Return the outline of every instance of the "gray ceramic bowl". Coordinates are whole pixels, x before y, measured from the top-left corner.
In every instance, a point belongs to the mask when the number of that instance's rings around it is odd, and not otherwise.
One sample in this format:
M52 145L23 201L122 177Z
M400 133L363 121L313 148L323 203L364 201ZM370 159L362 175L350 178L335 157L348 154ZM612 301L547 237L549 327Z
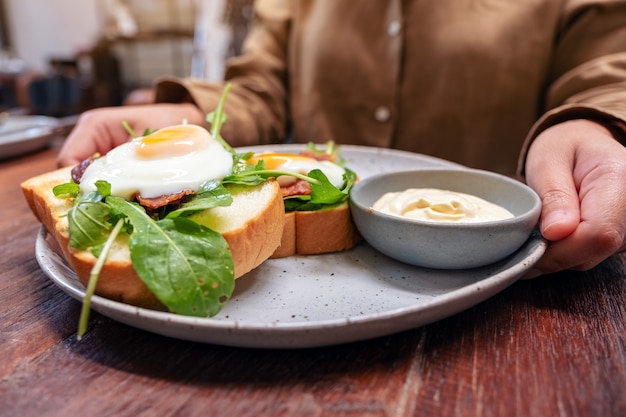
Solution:
M530 236L538 221L542 205L537 194L529 187L511 178L487 171L463 169L422 169L418 170L388 173L365 178L355 185L351 193L351 211L355 224L366 241L374 248L392 258L406 263L423 267L443 269L464 269L484 266L500 260L515 252ZM513 214L514 218L477 223L441 223L408 219L379 212L372 209L373 204L385 193L404 190L409 188L438 188L471 194L506 208Z

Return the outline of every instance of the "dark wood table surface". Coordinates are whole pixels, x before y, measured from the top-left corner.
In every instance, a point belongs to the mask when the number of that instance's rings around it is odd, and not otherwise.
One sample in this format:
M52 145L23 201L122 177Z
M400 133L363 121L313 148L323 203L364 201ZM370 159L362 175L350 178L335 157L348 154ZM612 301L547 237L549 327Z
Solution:
M391 336L338 346L293 350L270 350L235 348L182 341L138 330L94 313L87 334L80 342L75 339L80 304L57 288L40 269L35 258L35 239L40 226L29 210L19 188L20 181L55 167L56 150L49 149L0 163L1 234L0 303L0 416L449 416L626 416L626 259L618 255L587 273L565 272L529 281L517 282L503 292L473 308L433 324Z

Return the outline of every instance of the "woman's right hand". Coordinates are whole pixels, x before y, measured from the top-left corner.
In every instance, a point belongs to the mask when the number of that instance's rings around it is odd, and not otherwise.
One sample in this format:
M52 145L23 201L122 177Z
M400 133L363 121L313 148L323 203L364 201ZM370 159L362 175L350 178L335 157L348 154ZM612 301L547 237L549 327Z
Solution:
M147 129L155 130L164 127L181 123L185 121L190 124L204 125L205 121L205 115L198 107L190 103L175 104L163 103L131 106L107 107L89 110L80 115L76 125L66 139L57 158L57 166L75 165L97 153L103 155L115 147L129 140L130 136L122 123L126 121L135 133L140 135Z

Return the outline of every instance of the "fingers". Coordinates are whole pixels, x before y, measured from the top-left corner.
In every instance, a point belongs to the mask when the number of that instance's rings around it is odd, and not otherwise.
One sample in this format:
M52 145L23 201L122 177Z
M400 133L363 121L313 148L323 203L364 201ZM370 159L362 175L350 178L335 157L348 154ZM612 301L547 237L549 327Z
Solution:
M97 153L104 154L114 147L128 140L129 135L125 130L122 123L123 120L120 108L104 108L102 109L90 110L81 115L76 125L66 139L59 153L57 160L57 165L62 166L74 165Z
M596 266L610 255L616 252L623 242L623 236L616 229L583 221L574 233L562 240L550 242L545 254L534 267L534 276L528 275L524 278L529 278L540 275L568 269L573 270L587 270Z

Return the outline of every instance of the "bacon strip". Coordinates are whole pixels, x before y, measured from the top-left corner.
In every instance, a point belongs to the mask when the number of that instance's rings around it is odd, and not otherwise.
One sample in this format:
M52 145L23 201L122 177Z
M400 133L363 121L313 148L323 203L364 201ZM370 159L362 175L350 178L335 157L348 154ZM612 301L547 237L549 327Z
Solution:
M85 171L89 165L93 162L95 158L91 157L84 160L80 163L71 169L71 176L74 182L78 183L79 185L81 181Z
M180 202L184 197L188 195L195 194L195 191L184 190L177 193L168 194L152 198L144 198L139 195L136 195L136 199L139 203L141 205L151 210L155 210L161 207L171 204L176 204Z
M179 192L160 196L152 198L144 198L137 194L135 198L140 204L150 210L155 210L167 205L172 204L179 203L185 196L194 194L194 191L184 190ZM71 174L73 181L79 184L81 181L85 171L89 165L96 159L92 157L82 161L71 170Z
M293 183L286 186L281 186L281 192L283 197L293 196L298 195L306 195L311 194L312 190L310 184L304 180L298 179Z
M307 195L311 194L312 190L309 182L299 179L293 183L289 185L285 186L281 186L281 190L283 197L286 197L298 195ZM313 158L319 161L327 161L334 162L336 158L336 154L319 153L309 149L304 149L298 154L308 157Z

